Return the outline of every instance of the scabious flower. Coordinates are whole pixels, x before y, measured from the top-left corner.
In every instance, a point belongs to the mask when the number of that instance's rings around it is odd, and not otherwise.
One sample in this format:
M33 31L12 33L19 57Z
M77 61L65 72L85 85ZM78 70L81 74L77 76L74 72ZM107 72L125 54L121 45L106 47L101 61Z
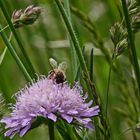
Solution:
M5 117L4 116L0 123L5 123L5 130L6 128L5 136L7 136L11 138L16 134L18 133L21 138L29 129L30 129L32 125L36 120L38 116L40 116L46 119L46 120L49 119L55 122L59 119L62 119L69 123L74 123L78 122L82 125L88 128L90 128L92 124L91 123L91 117L94 116L98 115L99 111L99 106L90 107L92 103L92 101L91 101L87 103L85 101L87 97L88 96L83 96L83 92L81 87L77 84L72 88L70 88L66 82L59 84L53 83L55 82L51 79L46 78L45 76L41 76L38 80L37 82L33 82L17 93L15 95L16 99L16 103L12 107L12 112L10 113L10 117Z

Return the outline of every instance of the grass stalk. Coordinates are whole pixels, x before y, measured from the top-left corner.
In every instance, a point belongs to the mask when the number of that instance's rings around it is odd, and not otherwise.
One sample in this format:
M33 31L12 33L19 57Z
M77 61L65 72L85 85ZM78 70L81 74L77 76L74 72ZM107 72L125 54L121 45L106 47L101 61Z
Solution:
M108 103L109 91L110 85L111 75L113 63L114 61L114 53L113 53L110 66L109 68L109 72L108 77L107 86L106 99L106 103L105 114L107 120L108 105Z
M1 32L9 27L9 25L8 25L4 27L0 30L0 32Z
M93 55L93 48L92 48L90 56L90 80L93 81L93 58L94 60Z
M72 40L74 47L80 63L81 67L87 76L89 80L89 75L88 70L86 66L86 64L84 58L82 54L82 51L78 40L76 36L75 32L71 23L70 22L68 16L67 18L67 14L63 6L63 5L60 0L55 0L56 3L63 18L67 28Z
M114 53L113 53L110 66L109 69L108 79L107 84L107 88L106 97L106 101L105 114L105 118L107 122L108 120L108 114L107 116L108 112L108 105L109 91L111 78L111 74L114 60ZM105 130L105 135L109 135L108 134L109 132L108 124L107 127ZM105 136L105 137L106 137L107 136Z
M77 66L77 60L76 56L77 58L76 54L72 41L70 36L68 36L69 38L70 46L71 56L72 68L73 82L74 80L75 75L76 77L75 72L77 69L76 70ZM70 7L69 0L64 0L64 7L66 11L67 15L67 16L69 19L71 25L72 25L71 18Z
M133 64L134 69L136 78L137 80L139 92L140 92L140 71L138 62L136 50L135 48L134 37L131 27L130 19L127 6L126 1L127 0L122 0L123 11L124 13L126 25L128 33L128 39L130 47L131 53L131 57Z

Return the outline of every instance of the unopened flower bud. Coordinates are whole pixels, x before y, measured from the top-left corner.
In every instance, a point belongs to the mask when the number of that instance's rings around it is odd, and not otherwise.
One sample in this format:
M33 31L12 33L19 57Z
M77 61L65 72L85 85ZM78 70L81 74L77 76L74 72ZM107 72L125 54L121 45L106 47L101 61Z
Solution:
M25 25L33 24L37 19L39 16L41 12L41 8L37 6L31 5L29 6L24 10L22 9L18 10L15 10L12 15L12 21L15 28L17 28L21 27Z

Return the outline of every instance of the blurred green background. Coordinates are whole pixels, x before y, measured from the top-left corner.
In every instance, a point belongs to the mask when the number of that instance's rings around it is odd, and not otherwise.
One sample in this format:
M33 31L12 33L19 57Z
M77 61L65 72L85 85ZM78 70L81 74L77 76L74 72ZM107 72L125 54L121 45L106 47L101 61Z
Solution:
M15 9L23 9L29 5L34 4L42 7L42 11L41 15L37 21L32 25L21 28L17 30L20 39L32 63L35 68L37 75L47 75L51 69L48 60L50 57L54 58L59 62L66 61L68 65L67 74L67 79L70 84L73 80L73 76L71 72L72 68L71 56L69 44L69 36L62 19L58 11L58 8L53 0L6 0L4 2L10 17ZM133 98L134 91L132 82L131 77L132 71L132 67L127 57L126 58L127 52L120 56L116 64L118 70L120 71L121 75L117 75L119 74L112 71L110 88L109 95L109 116L111 131L111 135L118 140L131 140L134 138L131 130L124 134L118 138L118 135L130 127L127 118L120 113L121 112L115 111L120 109L130 116L134 117L131 113L127 103L123 98L125 97L124 94L129 92ZM113 50L113 44L111 41L109 31L110 27L117 21L120 21L120 15L118 9L118 5L120 8L119 0L70 0L70 4L77 8L90 18L96 28L96 32L98 32L99 36L103 43L102 47L106 49L110 57L111 57ZM98 48L93 42L97 41L92 33L84 26L83 22L80 18L71 12L72 22L77 35L80 42L81 47L85 47L84 55L87 61L88 68L89 66L90 52L93 47L94 49L94 80L97 90L97 94L101 97L102 105L105 106L106 93L107 87L107 82L109 69L109 65L100 47ZM10 97L25 85L26 81L23 76L8 50L0 67L0 91L3 95L6 100L7 104L15 101ZM32 140L30 139L39 140L47 140L48 134L47 128L44 125L33 130L28 133L21 139L26 140ZM138 58L140 58L140 46L139 48L140 40L140 35L138 32L136 35L136 46L137 50ZM0 10L0 23L3 27L7 25L5 17ZM14 47L17 51L20 56L21 53L19 47L13 36L11 41ZM5 45L0 37L0 54L4 51ZM56 129L56 139L60 140L61 138ZM5 33L9 36L10 32L9 28L5 29ZM140 138L139 132L136 132L137 139ZM120 79L124 79L124 83L120 82ZM17 136L13 140L17 140L20 138ZM84 87L84 83L82 80L81 83ZM120 91L120 84L123 87Z

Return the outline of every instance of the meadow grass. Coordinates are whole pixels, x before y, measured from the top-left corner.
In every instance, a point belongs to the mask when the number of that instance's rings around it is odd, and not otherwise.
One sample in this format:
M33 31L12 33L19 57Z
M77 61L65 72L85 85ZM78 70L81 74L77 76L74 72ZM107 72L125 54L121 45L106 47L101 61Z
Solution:
M67 64L67 69L63 76L72 88L76 81L83 87L83 94L88 94L87 101L93 100L92 106L98 105L100 109L99 115L91 117L94 128L94 131L90 129L81 126L74 121L70 124L63 120L60 120L54 123L52 120L45 120L41 117L37 117L36 121L32 126L30 131L21 138L17 134L12 140L28 140L32 139L37 140L88 140L140 140L140 108L140 68L139 64L140 54L139 41L140 19L140 5L139 0L118 0L114 1L110 0L105 1L101 0L85 0L79 1L71 0L26 0L22 1L18 0L0 0L0 74L0 91L2 98L2 100L0 95L0 120L3 116L7 116L11 110L8 109L9 104L17 102L12 98L14 94L26 85L31 85L33 79L35 83L40 75L52 76L49 72L57 67L56 63L61 64L64 60ZM29 15L24 16L25 12L20 18L20 12L14 15L15 16L11 21L12 14L15 10L24 9ZM2 123L0 126L0 139L7 140L10 138L4 136L4 127ZM33 9L33 7L27 10L28 6L33 4L39 7L39 9ZM63 71L66 69L66 65L59 65L58 68ZM50 66L49 58L53 58L56 60ZM28 16L31 18L23 18ZM17 18L19 20L13 20Z

